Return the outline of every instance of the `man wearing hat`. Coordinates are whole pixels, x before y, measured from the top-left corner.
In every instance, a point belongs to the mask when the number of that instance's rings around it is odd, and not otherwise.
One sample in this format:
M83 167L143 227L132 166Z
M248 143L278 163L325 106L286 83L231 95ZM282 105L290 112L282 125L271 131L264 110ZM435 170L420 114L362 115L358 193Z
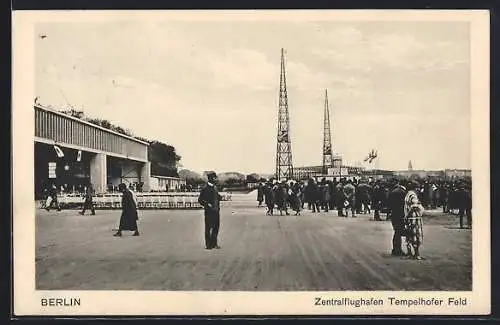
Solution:
M215 172L211 172L207 174L208 181L206 186L202 189L198 199L198 202L204 207L205 225L205 249L220 249L217 240L220 223L220 203L221 197L218 192L216 185L217 180L217 176Z
M391 254L395 256L403 256L404 254L402 248L402 238L404 225L405 211L404 212L406 190L400 183L398 179L393 179L392 184L393 184L393 188L389 195L388 206L391 212L390 218L394 232L392 242L392 249Z

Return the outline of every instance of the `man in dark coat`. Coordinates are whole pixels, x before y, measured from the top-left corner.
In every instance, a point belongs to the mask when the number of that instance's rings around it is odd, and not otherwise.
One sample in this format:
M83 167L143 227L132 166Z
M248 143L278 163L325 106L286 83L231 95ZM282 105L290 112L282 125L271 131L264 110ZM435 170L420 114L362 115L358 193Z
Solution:
M329 188L327 183L326 178L323 178L319 186L318 187L319 195L320 207L326 212L330 211L329 210L329 205L330 197Z
M198 201L204 208L205 226L205 249L218 249L222 248L218 244L218 236L220 225L220 202L222 198L219 194L216 186L217 180L217 176L215 172L211 172L207 174L208 180L207 185L201 190Z
M86 189L84 205L83 206L83 210L79 213L84 216L86 209L90 209L92 215L95 215L95 209L93 204L93 200L94 190L92 184L89 182L87 185Z
M264 190L264 194L265 202L267 209L266 215L273 215L274 208L275 204L275 191L274 191L272 182L268 182L265 186Z
M391 221L394 232L392 243L392 249L391 254L395 256L400 256L404 255L402 248L402 239L405 215L404 208L406 191L399 183L398 181L394 181L395 185L393 189L389 194L388 207L391 211L390 216Z
M374 220L379 221L381 221L380 214L381 209L382 207L382 203L384 199L384 195L383 190L381 187L380 182L377 181L373 189L372 202L372 206L374 210Z
M308 204L308 209L312 209L312 212L315 213L316 211L319 212L319 206L317 202L318 192L318 188L314 180L315 179L309 178L308 183L305 188L305 200Z
M261 207L262 203L264 200L264 184L260 182L257 188L257 195L258 207Z
M287 184L285 180L283 180L280 184L279 182L276 192L276 203L277 207L280 212L280 215L282 215L283 210L287 216L289 213L287 207L289 199L288 196L288 189Z
M457 200L459 212L460 224L460 228L463 229L464 227L464 213L467 218L468 227L472 229L472 215L471 211L472 207L472 195L470 190L464 183L460 183L457 195Z
M372 189L367 183L366 180L362 179L359 183L356 190L356 196L359 197L358 206L360 214L361 213L366 213L366 212L370 214L371 212L369 202L370 204L370 197Z
M330 179L327 183L328 185L329 193L329 197L330 199L328 203L329 205L329 209L331 210L335 209L335 185L334 181L330 181Z
M134 231L133 236L139 236L139 233L137 223L138 218L137 207L132 193L125 184L121 183L119 186L119 191L122 192L122 211L119 228L117 232L113 235L117 237L122 237L122 231Z
M343 188L345 181L344 177L336 184L335 193L335 199L339 218L340 217L344 216L344 205L345 199L343 191Z

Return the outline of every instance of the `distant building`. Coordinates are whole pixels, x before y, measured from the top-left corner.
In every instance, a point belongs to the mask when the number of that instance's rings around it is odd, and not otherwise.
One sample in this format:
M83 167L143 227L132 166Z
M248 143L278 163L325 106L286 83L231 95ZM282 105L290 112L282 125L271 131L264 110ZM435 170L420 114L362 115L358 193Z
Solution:
M312 166L294 167L293 171L294 173L294 178L297 180L306 180L310 178L316 179L316 180L324 178L328 180L339 179L343 177L347 178L360 177L363 175L365 169L361 167L355 166L349 166L343 165L335 166L328 168L326 173L323 172L324 170L323 166L319 165L320 166Z
M471 177L471 170L469 169L445 169L444 173L446 178L455 178Z
M395 170L394 175L407 178L415 177L420 178L430 178L428 177L435 178L442 178L446 177L444 171L437 171L417 170L404 170L402 171L396 171Z

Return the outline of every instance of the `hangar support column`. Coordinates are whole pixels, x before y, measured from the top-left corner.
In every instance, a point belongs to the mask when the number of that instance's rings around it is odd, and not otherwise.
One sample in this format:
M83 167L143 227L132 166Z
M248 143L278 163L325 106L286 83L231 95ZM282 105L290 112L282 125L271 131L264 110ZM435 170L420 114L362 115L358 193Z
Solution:
M107 158L106 154L99 153L92 157L90 164L90 179L93 185L93 187L96 193L101 193L106 192L107 188Z
M142 183L143 181L143 186L142 190L145 192L149 192L151 189L151 162L147 161L149 162L144 163L140 168L140 177Z

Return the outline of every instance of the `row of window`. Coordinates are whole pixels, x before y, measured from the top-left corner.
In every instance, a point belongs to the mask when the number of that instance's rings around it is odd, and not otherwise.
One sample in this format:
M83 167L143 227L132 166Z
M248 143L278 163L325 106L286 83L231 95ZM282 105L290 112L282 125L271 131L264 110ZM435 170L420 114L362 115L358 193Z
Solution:
M56 141L104 151L142 159L147 159L147 146L128 139L74 120L46 111L39 109L35 109L35 136Z

